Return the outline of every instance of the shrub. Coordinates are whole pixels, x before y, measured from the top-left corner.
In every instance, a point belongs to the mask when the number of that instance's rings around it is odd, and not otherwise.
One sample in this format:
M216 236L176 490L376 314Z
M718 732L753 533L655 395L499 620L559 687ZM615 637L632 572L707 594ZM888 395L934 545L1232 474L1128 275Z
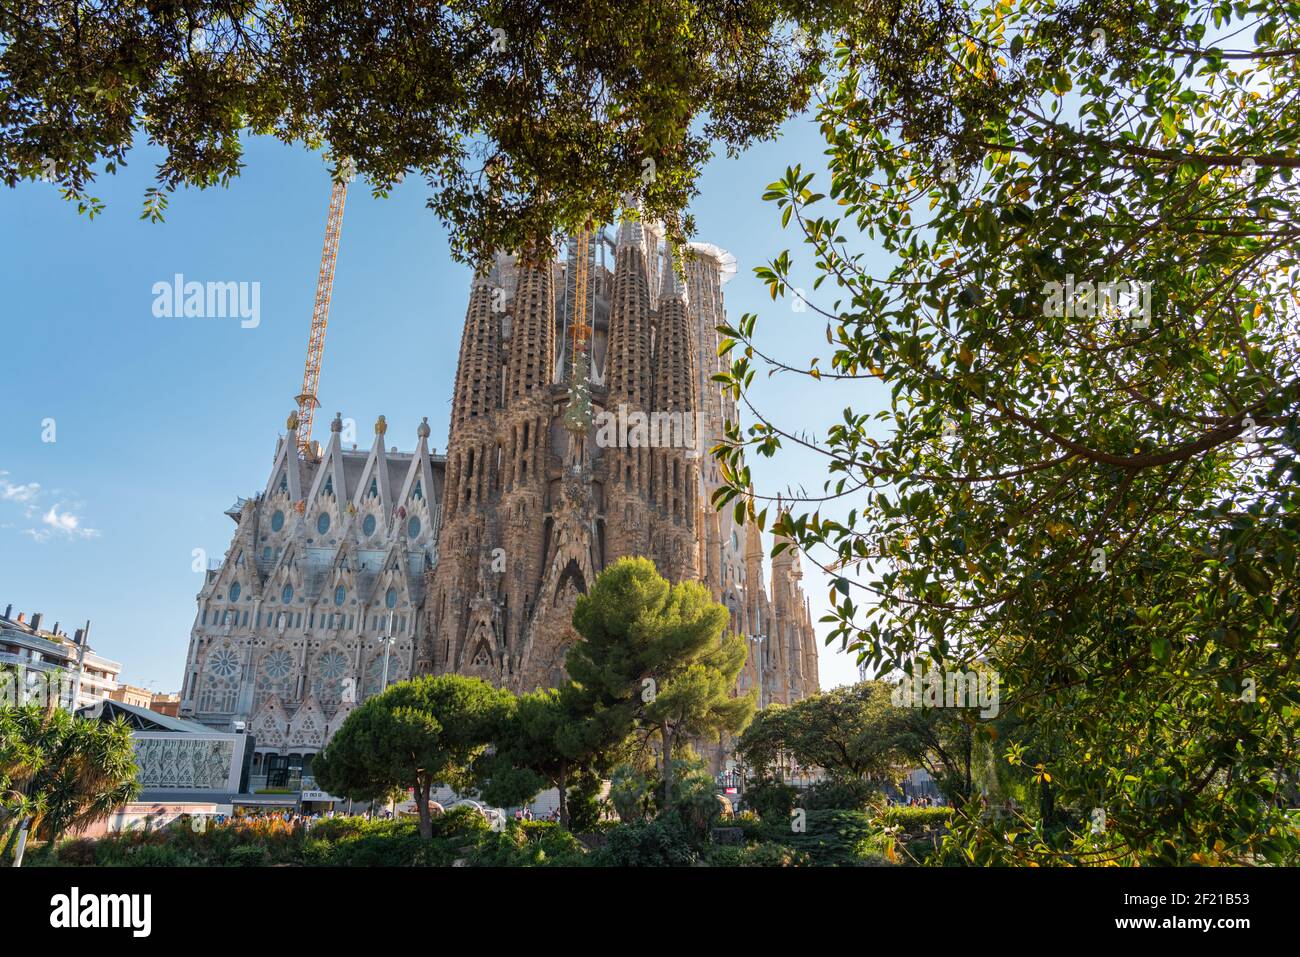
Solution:
M766 834L770 842L787 845L794 850L806 854L811 863L820 866L852 866L880 862L879 850L882 846L883 826L869 814L861 811L829 810L808 810L804 818L805 829L801 832L793 831L789 824L767 824Z
M57 848L52 848L42 857L48 859L52 863L63 866L92 866L95 862L97 841L87 838L78 838L62 842Z
M482 835L467 861L472 866L502 867L555 866L582 863L586 852L576 838L554 822L510 822L504 832Z
M107 862L107 866L158 867L179 867L198 866L199 862L178 848L155 844L142 844L133 848L122 858Z
M867 781L859 780L829 780L820 782L809 789L803 796L802 806L808 809L826 810L833 809L862 811L869 809L880 794L879 787Z
M270 863L271 856L266 847L259 844L248 844L233 848L227 859L228 866L237 867L244 867L265 866Z
M892 806L885 811L884 819L887 823L900 825L907 830L918 830L928 826L935 827L948 825L952 814L952 809L948 807L926 807Z
M617 867L654 867L687 866L697 863L699 855L681 821L674 816L667 816L653 821L621 825L608 831L605 845L590 855L589 862L594 866Z
M798 797L798 791L790 785L767 779L758 779L748 785L744 795L745 804L758 814L763 821L769 823L783 823L787 821Z
M780 867L807 866L812 862L807 854L784 844L774 843L761 843L745 849L745 861L743 866L766 867Z
M743 831L746 841L760 841L765 833L765 826L757 815L751 809L738 814L729 822L729 826L738 828Z
M658 782L655 777L630 765L619 765L612 773L608 797L620 819L626 823L640 822L654 816L657 808L655 793Z
M778 867L807 866L810 862L808 855L783 844L771 842L756 844L744 847L713 846L706 852L705 863L711 867Z
M469 805L460 805L433 819L433 834L435 838L444 838L449 840L464 839L468 842L491 830L491 826L481 813Z
M717 796L715 783L711 775L701 769L696 769L675 780L673 803L665 814L679 818L690 841L698 847L707 841L712 828L722 815L722 805Z
M605 783L599 775L584 770L576 775L570 785L567 797L567 806L569 818L569 828L574 833L594 831L603 826L601 793Z

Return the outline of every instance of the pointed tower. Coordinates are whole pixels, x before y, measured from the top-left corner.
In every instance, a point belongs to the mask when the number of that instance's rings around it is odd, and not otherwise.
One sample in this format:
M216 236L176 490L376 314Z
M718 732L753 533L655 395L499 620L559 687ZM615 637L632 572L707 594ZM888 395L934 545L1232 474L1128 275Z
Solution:
M424 634L417 670L471 674L500 685L516 685L538 592L547 546L554 371L556 358L555 266L546 247L511 258L499 256L485 283L476 283L465 327L447 457L448 475L436 569L429 575ZM469 339L484 338L482 350ZM493 307L485 314L484 301Z
M651 553L661 573L676 581L697 578L700 573L698 528L700 488L697 417L698 403L696 340L686 285L678 273L671 249L664 258L654 345L654 375L648 432L651 465L650 500L660 522L651 537Z
M616 249L607 364L608 391L606 429L595 437L601 447L605 477L608 559L646 554L648 547L646 515L649 504L651 450L642 443L636 425L647 423L652 401L651 346L653 320L650 295L650 267L644 230L640 223L625 219L620 227Z
M440 673L460 668L470 628L470 603L480 599L492 604L496 595L483 594L490 583L481 580L480 563L488 559L499 538L487 504L497 498L502 473L501 448L498 436L505 392L506 350L518 333L514 322L520 313L518 301L509 301L518 275L512 259L498 255L492 266L474 278L463 331L450 424L438 548L439 562L427 576L424 629L417 646L415 671ZM495 630L484 637L489 665L500 665L500 642ZM496 670L488 666L485 677L496 678Z
M769 634L772 645L772 663L774 671L772 682L773 701L789 703L803 698L804 670L802 631L805 611L803 595L800 583L802 575L797 548L791 544L771 560L771 609ZM778 521L787 513L778 497L777 515ZM785 535L776 535L775 544L791 541Z

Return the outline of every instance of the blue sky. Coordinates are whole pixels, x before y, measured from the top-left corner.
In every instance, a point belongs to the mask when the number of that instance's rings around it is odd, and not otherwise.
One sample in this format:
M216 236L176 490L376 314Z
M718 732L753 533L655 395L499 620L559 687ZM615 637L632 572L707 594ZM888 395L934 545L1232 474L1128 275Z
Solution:
M246 170L229 188L177 193L161 225L137 219L158 153L144 146L132 152L127 170L100 179L92 192L108 204L93 222L44 182L0 190L0 262L5 263L3 396L0 417L0 604L44 615L70 632L90 618L95 650L123 662L123 680L168 692L178 689L201 576L191 569L195 548L220 559L235 526L223 512L238 497L260 490L267 480L274 448L300 386L330 183L319 155L262 138L247 143ZM389 420L389 444L411 449L421 416L428 416L433 447L445 449L453 376L469 286L470 271L450 259L445 227L424 206L428 186L411 177L386 200L374 200L360 180L349 190L319 391L318 438L336 410L358 421L358 442L367 443L377 414ZM790 122L779 141L757 145L736 161L718 157L703 171L696 205L697 237L735 253L740 271L725 289L729 315L760 311L760 339L770 348L804 360L823 345L823 321L771 300L751 270L796 241L760 193L792 163L821 169L821 139L808 120ZM242 329L239 319L155 318L153 285L180 273L188 280L260 283L260 324ZM809 429L836 416L845 402L807 380L755 380L755 400L786 424ZM792 452L754 463L759 485L819 488L825 474L817 457ZM856 679L852 658L824 648L820 665L824 688ZM815 618L826 609L826 583L804 563ZM880 403L860 384L851 399L860 409Z

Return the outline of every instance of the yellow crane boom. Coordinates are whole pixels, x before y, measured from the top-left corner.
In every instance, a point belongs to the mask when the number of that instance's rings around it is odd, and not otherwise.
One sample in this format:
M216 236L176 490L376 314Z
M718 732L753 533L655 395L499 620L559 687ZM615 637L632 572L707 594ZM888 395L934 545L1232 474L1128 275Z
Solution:
M331 193L305 366L301 393L297 397L299 422L297 435L300 456L311 456L311 440L314 411L318 405L317 392L331 297L347 188L347 178L339 177L334 181Z
M579 353L586 350L592 329L588 323L588 284L589 280L588 259L591 236L591 231L582 228L576 235L577 254L575 260L575 296L573 314L573 344L571 358L571 363L576 365Z

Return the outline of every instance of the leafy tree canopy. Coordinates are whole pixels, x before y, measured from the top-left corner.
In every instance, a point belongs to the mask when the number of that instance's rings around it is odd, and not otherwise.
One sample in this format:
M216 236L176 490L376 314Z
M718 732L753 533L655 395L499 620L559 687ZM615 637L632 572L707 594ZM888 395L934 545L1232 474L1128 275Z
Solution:
M0 840L7 856L19 846L21 831L55 842L66 833L103 819L139 793L133 738L125 720L103 722L74 716L59 708L27 705L18 707L0 707Z
M455 254L474 260L495 249L521 249L558 229L577 230L593 216L610 222L627 192L643 199L646 215L665 220L680 237L697 173L717 143L733 151L773 133L784 118L805 106L818 55L816 45L790 43L791 18L825 16L818 4L764 0L742 4L639 0L561 5L524 0L417 4L344 0L203 0L144 4L123 0L87 4L53 0L15 0L0 9L0 180L12 187L21 179L50 178L93 216L103 205L88 192L98 172L116 172L135 143L145 139L166 151L142 215L161 218L170 192L181 186L225 185L242 170L243 134L256 133L315 148L327 144L384 195L405 173L423 175L432 193L428 205L449 225Z
M427 808L432 785L442 783L463 792L475 784L475 764L507 719L514 705L514 695L476 678L450 674L422 677L398 683L363 703L349 715L313 764L316 778L326 791L358 800L385 799L404 789L414 789L422 834L427 837L432 833Z
M718 449L730 484L717 499L762 522L764 495L751 499L743 449L769 455L794 442L824 454L831 475L821 496L776 523L834 578L832 632L875 669L905 668L925 658L985 662L1001 676L1002 701L1038 746L1034 780L1069 812L1064 828L1048 814L1014 829L973 820L967 846L972 859L1189 862L1295 860L1300 844L1279 808L1295 790L1300 605L1297 574L1300 380L1296 377L1297 158L1300 27L1294 6L1272 3L985 0L964 5L904 0L866 5L844 23L819 117L828 147L828 183L793 167L766 194L801 239L817 273L808 308L829 346L808 357L765 353L754 315L724 329L732 364L723 384L741 399L760 365L858 394L821 436L805 436L749 405L759 421ZM795 295L796 259L787 250L759 269L774 298ZM874 416L853 406L872 382L886 407Z
M715 602L705 588L697 582L668 583L647 558L623 558L599 574L589 594L579 597L572 622L583 639L570 649L565 663L587 715L585 723L614 742L633 734L644 746L656 741L661 753L665 807L673 794L673 756L693 739L740 731L754 714L753 694L735 697L735 683L747 655L744 638L723 634L730 617L725 607Z

